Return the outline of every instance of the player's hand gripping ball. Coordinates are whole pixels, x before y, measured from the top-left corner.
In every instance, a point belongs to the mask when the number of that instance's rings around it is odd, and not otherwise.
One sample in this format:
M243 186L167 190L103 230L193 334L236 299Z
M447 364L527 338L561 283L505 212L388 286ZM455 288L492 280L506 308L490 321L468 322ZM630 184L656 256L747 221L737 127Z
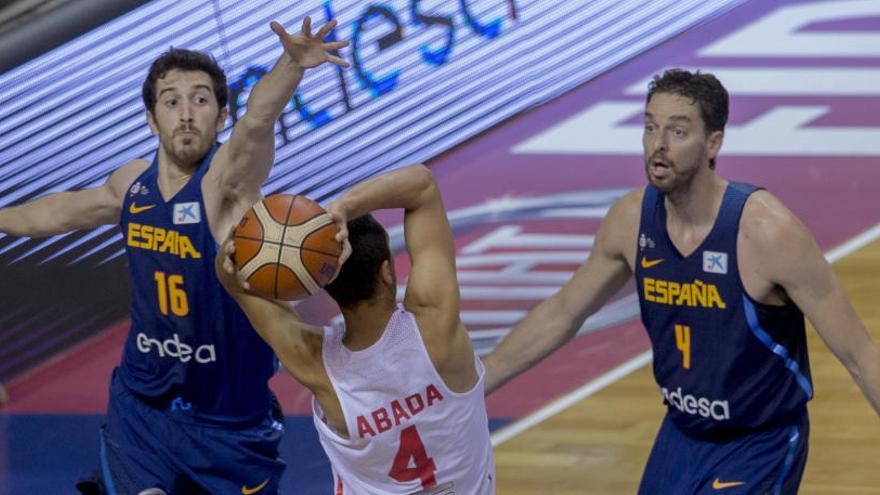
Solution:
M303 299L317 292L330 281L336 272L343 245L335 239L339 230L330 215L317 203L301 195L275 194L265 198L248 211L233 232L235 250L234 261L241 276L250 286L250 290L268 298L287 300Z

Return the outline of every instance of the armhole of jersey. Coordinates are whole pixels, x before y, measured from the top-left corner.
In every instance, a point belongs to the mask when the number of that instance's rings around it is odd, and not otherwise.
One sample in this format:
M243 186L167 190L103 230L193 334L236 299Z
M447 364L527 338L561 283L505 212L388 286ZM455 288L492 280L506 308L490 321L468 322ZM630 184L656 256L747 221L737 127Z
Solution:
M403 311L405 316L411 317L415 330L415 334L422 354L433 374L446 393L456 397L467 397L482 387L485 375L485 370L478 356L474 352L475 367L478 377L477 381L471 388L464 392L456 392L450 389L446 382L432 361L423 337L421 328L415 314L406 310L402 305L398 305L399 309Z
M146 168L133 178L122 191L122 195L120 207L120 215L118 225L121 229L126 220L127 212L127 206L133 195L130 193L134 185L140 181L142 181L144 177L154 164L156 159L154 157L154 161L149 163Z
M640 241L643 235L647 235L647 227L651 223L645 220L650 218L654 213L657 195L657 191L650 184L645 186L640 209L638 230L637 231L635 251L636 255L634 259L634 268L633 273L636 279L638 279L642 270L639 258L642 248Z
M762 303L754 298L748 291L742 278L742 272L739 260L739 248L738 244L742 221L746 206L749 199L754 193L766 189L749 184L730 181L729 186L746 195L736 221L737 233L734 243L734 253L737 270L737 280L739 287L747 301L757 308L770 311L790 311L792 306L796 306L790 301L782 305L774 305Z
M316 422L321 422L320 428L323 428L326 434L335 442L342 445L349 446L356 445L354 437L356 430L352 431L352 425L348 420L351 416L347 410L345 401L337 386L337 382L330 368L327 364L327 343L332 341L331 345L341 345L340 327L332 325L325 325L323 338L321 340L321 363L327 376L334 394L336 394L343 416L343 421L349 431L349 438L343 437L325 421L321 418L317 418ZM313 394L313 415L320 411L322 415L326 416L326 414L320 406Z

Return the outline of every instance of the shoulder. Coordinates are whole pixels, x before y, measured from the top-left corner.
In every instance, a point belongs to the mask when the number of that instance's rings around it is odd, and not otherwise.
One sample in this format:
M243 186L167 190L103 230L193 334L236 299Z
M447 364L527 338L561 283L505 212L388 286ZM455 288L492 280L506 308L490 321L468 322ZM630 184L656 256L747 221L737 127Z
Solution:
M609 218L613 215L622 219L627 219L638 218L640 214L643 200L646 192L646 187L642 186L627 193L613 204L609 214Z
M751 194L745 204L740 222L740 237L747 247L754 250L780 253L791 247L795 247L801 242L812 241L812 237L800 220L773 194L765 190L758 190ZM787 249L780 249L783 245Z
M640 220L642 202L645 194L645 187L640 187L627 193L613 204L610 208L600 227L598 237L600 242L623 248L628 245L637 232Z
M128 182L132 181L146 170L150 166L151 162L144 159L135 159L117 168L110 176L110 181L123 182L128 181Z
M138 175L147 169L151 164L151 162L143 158L139 158L128 162L120 167L115 171L114 170L114 175L118 173L127 175L128 174L136 174Z
M144 159L135 159L121 166L113 172L107 182L107 185L114 194L119 197L123 196L125 192L136 178L146 170L150 166L151 162Z

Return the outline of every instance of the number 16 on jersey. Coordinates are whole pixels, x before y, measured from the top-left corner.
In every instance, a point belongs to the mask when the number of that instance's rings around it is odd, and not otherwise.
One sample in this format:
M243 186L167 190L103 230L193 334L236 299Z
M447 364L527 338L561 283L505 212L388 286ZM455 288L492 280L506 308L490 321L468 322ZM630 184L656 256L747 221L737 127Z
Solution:
M160 312L164 315L169 315L169 306L172 314L179 317L184 317L188 315L189 309L188 301L186 293L183 288L184 280L182 275L176 274L167 274L163 272L154 272L154 278L157 284L158 307Z

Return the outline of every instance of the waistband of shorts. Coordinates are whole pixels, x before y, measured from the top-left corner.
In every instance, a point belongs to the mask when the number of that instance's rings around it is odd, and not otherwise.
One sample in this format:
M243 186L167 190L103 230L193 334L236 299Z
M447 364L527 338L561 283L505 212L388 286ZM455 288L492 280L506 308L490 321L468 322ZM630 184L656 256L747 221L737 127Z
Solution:
M694 440L721 443L749 435L756 434L777 428L796 424L808 419L808 414L806 405L803 406L775 417L758 427L752 428L720 428L711 430L704 432L691 432L682 428L673 421L671 421L682 433Z

